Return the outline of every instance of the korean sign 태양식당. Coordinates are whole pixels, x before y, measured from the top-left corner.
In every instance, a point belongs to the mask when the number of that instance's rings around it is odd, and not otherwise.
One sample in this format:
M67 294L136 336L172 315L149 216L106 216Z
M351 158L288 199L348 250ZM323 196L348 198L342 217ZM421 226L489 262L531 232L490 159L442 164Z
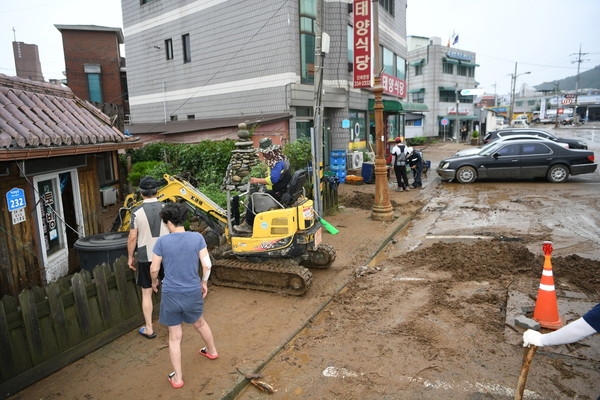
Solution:
M353 88L371 87L373 74L372 71L372 34L371 30L372 24L372 9L371 0L354 0L353 6L354 18L354 27L353 32L354 36L353 83Z

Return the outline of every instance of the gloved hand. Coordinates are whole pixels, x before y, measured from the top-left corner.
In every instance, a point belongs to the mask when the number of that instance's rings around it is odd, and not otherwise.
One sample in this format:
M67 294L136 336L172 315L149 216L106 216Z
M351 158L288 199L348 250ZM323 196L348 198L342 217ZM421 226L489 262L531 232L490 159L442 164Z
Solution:
M527 347L531 345L539 346L543 346L542 341L542 335L540 332L530 329L529 329L523 333L523 347Z

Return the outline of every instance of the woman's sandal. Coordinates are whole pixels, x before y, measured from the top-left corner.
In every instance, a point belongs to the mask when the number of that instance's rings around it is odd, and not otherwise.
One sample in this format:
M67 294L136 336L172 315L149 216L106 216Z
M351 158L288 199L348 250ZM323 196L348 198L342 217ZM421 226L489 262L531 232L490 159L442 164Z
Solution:
M212 360L214 360L218 358L219 357L217 353L217 355L212 355L207 352L207 348L205 347L203 347L203 348L199 350L199 353L203 355Z
M173 372L168 375L168 380L173 388L178 389L176 388L180 388L184 386L184 381L182 380L180 384L175 383L173 379L176 374L176 372Z

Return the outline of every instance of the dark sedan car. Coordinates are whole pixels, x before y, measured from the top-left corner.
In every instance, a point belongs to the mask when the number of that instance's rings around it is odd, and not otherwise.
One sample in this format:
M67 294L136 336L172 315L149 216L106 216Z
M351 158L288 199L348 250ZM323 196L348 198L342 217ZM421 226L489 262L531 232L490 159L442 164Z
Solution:
M455 179L461 183L471 183L480 178L528 178L545 177L551 182L558 183L566 181L570 175L575 175L594 172L597 168L593 152L588 150L568 149L554 142L524 139L511 141L502 141L475 155L449 158L441 161L436 172L444 179Z
M486 144L496 140L500 137L503 137L511 135L532 135L541 137L558 142L568 144L569 148L576 149L587 149L588 147L586 143L578 140L573 139L561 138L541 129L525 128L509 128L488 132L483 139L483 143Z

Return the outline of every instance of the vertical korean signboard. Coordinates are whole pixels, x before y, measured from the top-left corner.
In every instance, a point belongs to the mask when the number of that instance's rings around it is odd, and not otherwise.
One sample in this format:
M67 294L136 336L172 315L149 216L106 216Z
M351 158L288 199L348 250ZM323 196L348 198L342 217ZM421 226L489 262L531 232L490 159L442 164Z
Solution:
M372 34L372 5L371 0L354 0L353 4L354 22L354 27L353 31L354 37L354 47L353 88L371 87L373 74L372 71L372 55L373 51Z

